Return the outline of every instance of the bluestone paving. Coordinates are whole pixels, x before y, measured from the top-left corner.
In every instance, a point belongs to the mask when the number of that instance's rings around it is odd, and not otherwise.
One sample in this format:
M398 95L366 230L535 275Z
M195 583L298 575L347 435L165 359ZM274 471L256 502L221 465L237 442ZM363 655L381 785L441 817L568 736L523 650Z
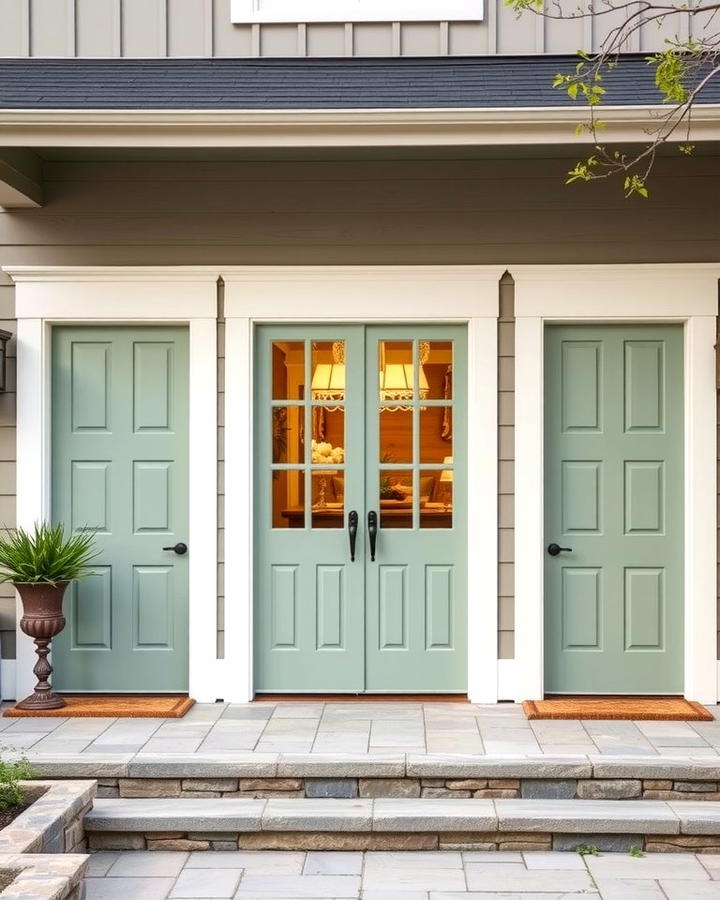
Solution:
M623 833L636 831L646 834L677 834L680 830L680 820L667 803L627 800L623 801L545 800L496 800L495 805L500 831L527 831L571 833L595 832Z
M374 801L372 825L374 831L382 832L473 831L495 831L497 820L493 802L488 800L477 800L467 804L464 800L428 799L402 799L378 799Z
M173 799L157 799L129 800L96 800L93 809L85 818L86 829L130 832L145 831L176 831L191 830L195 831L212 830L221 832L236 831L248 832L260 830L265 801L260 800L228 798L216 803L212 799Z
M520 704L480 705L467 703L373 702L266 702L249 704L197 704L181 719L30 719L0 720L5 746L49 759L63 753L63 741L77 757L96 755L101 749L132 755L178 755L177 741L189 756L267 753L280 755L393 755L490 757L499 755L547 761L570 754L576 760L624 758L628 764L634 756L641 765L650 758L675 764L673 757L695 757L695 762L715 763L720 770L720 723L600 721L526 721ZM167 747L158 741L171 737ZM563 777L548 773L536 777ZM585 777L575 773L565 777Z
M709 900L713 898L717 899L720 895L720 886L712 883L690 882L678 880L671 881L663 880L659 884L668 900Z
M300 800L271 799L267 801L262 817L262 829L270 831L343 831L366 832L371 830L373 815L373 801L367 800L304 799Z
M100 853L91 855L87 900L248 900L252 898L339 900L477 900L609 900L688 900L720 897L720 881L712 879L701 855L660 853L637 858L624 854L585 856L568 853L449 851L426 852L310 853L271 851L226 853ZM149 874L146 859L154 855L178 872L174 877Z
M506 866L475 864L466 864L467 887L471 891L565 891L589 891L593 885L592 879L587 870L578 871L556 870L529 870L524 867L516 867L514 863Z
M716 834L720 832L720 805L714 803L706 804L701 801L689 801L673 802L668 804L680 820L680 829L682 834Z
M170 894L170 898L191 898L195 900L202 898L232 898L239 887L243 869L192 870L186 869L180 873Z

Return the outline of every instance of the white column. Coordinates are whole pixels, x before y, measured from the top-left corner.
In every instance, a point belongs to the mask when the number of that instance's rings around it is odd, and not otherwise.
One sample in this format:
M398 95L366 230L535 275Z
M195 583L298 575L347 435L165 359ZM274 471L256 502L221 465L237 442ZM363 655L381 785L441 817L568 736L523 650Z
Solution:
M49 418L47 414L49 399L49 360L46 351L46 328L41 318L18 319L17 329L17 525L29 530L49 515ZM32 671L36 659L33 640L20 631L19 622L22 615L22 604L17 597L17 623L16 680L18 701L31 693L37 680Z
M515 620L516 701L543 697L543 651L544 629L543 600L544 567L543 546L544 531L543 500L543 320L538 317L520 317L516 318L515 339Z
M225 697L241 703L251 701L254 692L252 676L253 626L252 556L253 552L253 476L252 331L250 319L228 316L225 327L225 591L226 675L231 697Z
M497 409L497 317L470 318L468 326L468 506L470 513L468 524L468 693L470 701L480 703L495 703L498 699L498 526L497 503L498 473L497 450L498 444Z
M717 671L717 583L716 566L717 562L716 419L715 359L716 319L710 316L696 316L688 319L685 325L685 624L685 697L702 703L715 704L718 698Z
M221 697L217 653L217 325L216 318L199 318L190 320L189 423L189 693L198 702L212 702Z

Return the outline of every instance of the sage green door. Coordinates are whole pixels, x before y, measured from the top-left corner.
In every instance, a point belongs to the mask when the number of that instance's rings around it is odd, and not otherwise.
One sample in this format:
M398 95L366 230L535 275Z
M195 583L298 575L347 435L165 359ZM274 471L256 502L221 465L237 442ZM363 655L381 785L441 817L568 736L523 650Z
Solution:
M547 693L598 694L671 694L683 691L683 330L675 325L548 326L545 341L545 684Z
M60 327L52 331L52 516L72 529L93 528L100 555L94 568L96 575L70 587L65 604L67 627L53 643L54 684L59 690L81 692L167 692L188 690L188 557L164 548L188 541L188 332L180 327Z
M256 332L255 553L255 683L257 692L434 693L466 691L467 676L466 594L467 446L465 391L467 376L465 328L460 326L259 326ZM376 534L371 537L370 513L377 519ZM355 519L354 558L351 543Z

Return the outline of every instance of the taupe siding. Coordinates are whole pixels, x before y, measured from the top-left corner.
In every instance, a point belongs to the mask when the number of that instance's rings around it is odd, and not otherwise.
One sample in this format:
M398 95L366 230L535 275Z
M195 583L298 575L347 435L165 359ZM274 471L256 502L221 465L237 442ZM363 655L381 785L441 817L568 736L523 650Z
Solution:
M580 47L596 46L602 36L598 22L593 28L582 22L543 21L528 13L518 19L502 0L487 0L484 22L368 23L295 24L283 25L233 25L230 20L230 0L0 0L0 55L5 56L165 57L336 56L385 56L470 55L496 53L573 53ZM645 51L662 48L665 34L653 25L647 27L632 49Z
M151 162L45 162L47 204L41 209L0 212L0 265L384 264L504 264L547 263L715 262L720 244L720 171L715 158L663 159L657 166L650 201L624 202L616 186L563 186L568 160L526 159L325 161ZM513 283L507 276L501 290L499 382L500 650L503 658L513 654ZM10 392L0 395L0 525L14 525L13 461L15 457L14 363L10 364ZM220 567L218 652L223 654L223 413L224 325L219 323L219 529ZM0 628L5 656L11 655L14 606L9 588L0 588ZM12 327L13 291L8 277L0 275L0 327Z
M514 284L510 275L506 274L501 281L498 335L498 501L499 548L498 561L499 588L498 607L498 645L499 657L505 659L514 658L514 393Z

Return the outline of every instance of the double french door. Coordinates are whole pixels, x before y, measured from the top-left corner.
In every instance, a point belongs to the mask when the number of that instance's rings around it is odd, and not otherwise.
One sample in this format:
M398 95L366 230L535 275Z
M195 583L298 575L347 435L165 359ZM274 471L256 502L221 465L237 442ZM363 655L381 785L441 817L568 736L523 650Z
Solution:
M463 326L425 325L258 326L255 351L255 690L270 692L465 692L467 679L466 586L467 461L466 404L467 363L466 330Z

